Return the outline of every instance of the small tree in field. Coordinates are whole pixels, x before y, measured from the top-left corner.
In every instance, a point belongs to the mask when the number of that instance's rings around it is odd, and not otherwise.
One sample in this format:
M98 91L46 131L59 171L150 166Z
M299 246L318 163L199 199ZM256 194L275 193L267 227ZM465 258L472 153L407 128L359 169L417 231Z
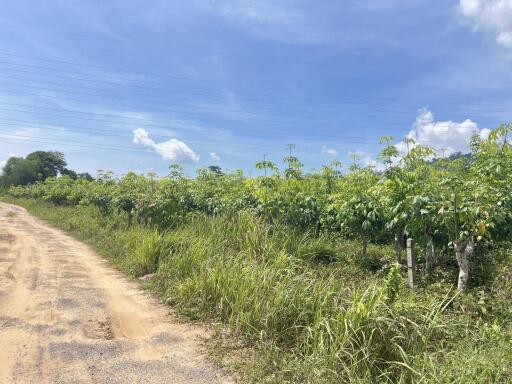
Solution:
M383 225L383 220L381 207L377 200L369 195L361 195L353 198L344 204L339 212L339 216L342 222L342 225L361 238L362 242L361 256L364 258L367 254L367 246L372 233L380 231Z
M489 234L489 229L494 228L493 215L494 207L486 192L486 188L481 186L477 180L472 180L462 181L458 176L453 176L444 180L444 184L448 185L450 193L446 196L442 205L438 213L441 215L441 220L450 236L451 241L459 268L458 289L461 291L466 291L469 277L469 259L473 253L479 241Z
M328 194L332 193L335 179L341 177L341 170L342 164L339 160L334 160L328 165L322 166L322 177L324 178L326 186L326 191Z
M132 172L130 172L121 179L118 184L117 194L114 199L114 203L119 210L126 213L127 217L127 224L129 228L132 225L133 217L136 206L137 200L138 186L139 176Z
M406 229L407 234L420 240L423 244L425 248L425 271L428 275L434 266L436 259L436 249L434 241L434 236L439 226L438 203L434 196L427 193L422 193L407 199L406 205L408 213L408 221Z

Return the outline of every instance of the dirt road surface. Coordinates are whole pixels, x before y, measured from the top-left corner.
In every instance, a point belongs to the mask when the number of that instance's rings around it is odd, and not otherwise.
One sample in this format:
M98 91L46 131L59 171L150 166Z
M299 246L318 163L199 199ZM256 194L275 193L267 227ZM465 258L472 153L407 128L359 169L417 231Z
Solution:
M38 384L43 383L193 383L228 383L232 381L210 364L200 350L198 338L206 335L201 328L178 323L168 315L168 310L139 289L136 284L124 278L84 244L32 217L22 208L0 202L0 383Z

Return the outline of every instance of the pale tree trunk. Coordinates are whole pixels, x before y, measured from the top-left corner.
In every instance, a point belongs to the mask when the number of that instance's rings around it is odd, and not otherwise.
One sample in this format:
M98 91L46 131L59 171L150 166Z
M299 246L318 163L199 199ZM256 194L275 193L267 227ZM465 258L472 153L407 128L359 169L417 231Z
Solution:
M402 245L402 241L401 230L396 230L394 237L395 242L395 246L396 260L397 264L401 264L401 257Z
M366 258L367 252L368 241L368 237L365 233L362 238L362 257L363 259Z
M469 258L473 252L475 247L473 240L466 241L457 240L453 241L456 258L459 268L458 286L458 290L464 292L467 288L467 284L469 276Z
M426 237L426 243L425 270L426 274L430 274L435 264L435 247L433 241L432 236L428 235Z

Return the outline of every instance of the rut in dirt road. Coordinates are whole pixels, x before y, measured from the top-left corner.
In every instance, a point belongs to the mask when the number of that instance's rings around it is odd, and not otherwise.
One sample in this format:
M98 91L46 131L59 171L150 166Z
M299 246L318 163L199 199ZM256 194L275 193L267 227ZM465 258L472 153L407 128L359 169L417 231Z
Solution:
M22 208L0 202L0 383L204 383L231 383L230 379L209 363L199 349L199 337L205 336L204 330L172 321L165 308L139 290L135 284L125 279L85 245L32 217Z

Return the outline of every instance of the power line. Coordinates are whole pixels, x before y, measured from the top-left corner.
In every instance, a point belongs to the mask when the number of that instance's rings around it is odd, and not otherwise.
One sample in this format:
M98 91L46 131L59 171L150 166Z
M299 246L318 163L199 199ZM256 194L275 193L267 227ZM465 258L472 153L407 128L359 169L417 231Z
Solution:
M220 109L217 107L209 107L203 106L199 107L195 106L183 106L188 110L176 109L167 109L151 107L145 107L140 105L126 104L117 106L123 108L144 108L150 110L162 112L191 113L197 114L199 113L193 111L213 111L210 113L206 113L207 116L218 116L220 111L226 118L225 114L230 114L231 120L239 120L241 119L248 120L267 121L260 116L278 117L282 117L282 115L276 114L260 114L253 112L240 110ZM9 86L24 88L29 88L39 90L54 92L61 92L67 94L73 94L83 96L101 97L100 98L132 101L144 104L150 104L155 105L168 106L169 103L150 101L131 98L125 98L94 93L81 92L65 89L58 89L28 85L10 84L6 84ZM327 119L321 120L312 118L310 119L316 121L337 122L354 122L352 121L342 121L331 119ZM286 118L292 122L300 122L308 119L298 118ZM198 115L205 115L204 112ZM380 116L369 116L372 117L382 117ZM66 98L69 100L74 100L70 98ZM12 92L12 90L8 90L7 91ZM30 93L22 92L26 94ZM253 116L252 118L248 116Z
M217 81L204 79L198 79L187 77L177 76L169 74L143 73L131 70L111 67L79 63L68 61L44 58L33 56L29 56L10 53L0 51L0 55L9 57L13 57L46 62L50 62L86 68L92 68L111 71L128 73L159 78L166 78L190 81L202 83L221 84L225 87L226 83L221 83ZM393 97L377 96L362 96L351 94L347 94L328 92L310 91L306 91L298 89L287 89L287 92L294 92L302 94L312 94L328 96L337 96L357 98L384 100L407 101L412 101L424 104L429 103L424 100L416 99L409 99ZM496 106L496 104L468 103L455 102L446 100L440 100L436 102L447 104L462 105L491 106ZM254 84L249 85L245 84L243 85L237 85L247 88L262 89L272 91L282 91L277 88L261 86Z
M199 115L219 118L219 109L215 108L187 106L185 107L193 111L151 107L141 105L123 104L114 105L115 108L143 109L160 112L169 112ZM261 118L261 116L266 116L257 113L227 110L223 110L221 115L225 120L228 116L230 120L248 120L273 124L278 124L282 125L284 123L278 121ZM366 123L360 120L344 120L324 119L326 120L315 119L311 122L304 118L292 118L286 117L288 123L302 123L307 122L309 126L313 125L325 127L334 126L339 127L339 123L348 123L352 124L357 123ZM22 87L53 92L58 92L76 94L82 96L92 96L110 99L127 100L133 100L144 103L148 102L131 99L115 97L106 95L94 94L63 89L56 89L26 85L25 86L13 84L9 84L9 86ZM4 90L2 91L16 94L32 95L41 97L62 99L57 97L49 95L44 95L36 94L14 90ZM396 125L403 124L403 122L387 120L382 119L382 116L371 116L365 115L365 117L374 117L379 118L379 124L387 123ZM79 99L66 97L67 100L86 102L90 102L90 100ZM212 113L208 113L195 112L196 111L212 110ZM159 103L153 102L150 104L167 105L167 103ZM502 121L498 122L488 122L492 124L499 125ZM254 117L243 116L244 114L254 116ZM333 126L327 123L338 123ZM275 115L277 118L282 116Z
M43 137L30 136L18 135L14 135L0 132L0 137L7 140L11 140L25 142L32 142L48 144L62 145L75 147L89 149L97 149L112 150L130 152L138 153L159 154L149 149L142 149L105 145L93 143L85 143L74 141L51 140ZM222 155L221 159L234 159L238 161L242 160L251 161L244 156Z
M101 81L96 79L102 77L95 74L87 74L94 77L94 79L88 79L65 76L53 74L41 73L11 68L0 68L0 69L5 70L39 76L48 76L86 82L103 84L107 83L117 86L123 86L127 88L134 88L148 90L153 90L159 92L169 92L176 93L176 89L168 88L142 86L135 84L121 84L115 81L107 82L103 80ZM354 101L343 101L343 107L360 105L366 107L370 106L375 107L403 107L403 102L399 105L395 105L371 103L366 100L358 102ZM193 95L214 98L218 98L220 90L215 89L216 94L208 93L204 93L190 92L190 85L184 86L179 83L180 88L188 91L184 95ZM325 100L315 99L301 99L308 101L322 101L324 109L334 108L339 111L340 107L337 102L325 105ZM253 102L268 103L268 98L263 100L259 99L243 98L237 97L239 100ZM16 64L18 66L20 65L38 69L57 70L53 68L44 68L23 64ZM311 103L305 104L299 104L294 101L292 106L301 107L311 107ZM290 104L273 100L271 105L283 105L290 106ZM29 81L34 81L34 79L18 78L14 78L10 75L9 79L15 79ZM471 107L482 108L482 105L472 103ZM401 113L400 111L392 110L379 110L381 111ZM64 71L73 74L86 74L73 71ZM0 64L7 64L14 65L14 63L4 62L0 61ZM503 108L503 105L495 105L491 107ZM417 104L405 107L411 108L416 108ZM191 89L209 89L202 87L197 87ZM504 112L501 110L488 110L494 112ZM86 87L80 88L96 89L100 88ZM264 97L266 94L253 94ZM111 79L109 76L103 78ZM108 89L101 89L107 91L111 91ZM161 86L161 83L154 83L157 84ZM439 106L436 110L440 110Z
M73 133L87 134L96 133L102 133L104 137L119 137L131 140L134 138L133 134L124 134L113 131L108 131L97 129L91 129L69 126L61 126L39 127L29 126L11 123L0 122L0 125L9 126L27 129L38 129L54 131L61 131ZM285 145L254 144L244 143L229 143L229 147L254 148L260 150L264 148L283 149ZM199 140L195 139L180 139L182 140L186 140L187 143L215 145L226 145L226 141ZM300 147L299 152L310 152L320 154L322 149L319 147ZM369 143L368 140L355 140L348 142L345 139L344 144L364 144ZM166 136L165 139L169 140L170 136ZM152 139L157 136L151 135ZM339 151L340 147L335 146ZM73 127L73 131L69 129Z
M0 122L0 125L10 126L27 129L40 129L54 131L63 131L73 133L89 134L91 133L102 133L104 137L119 137L126 138L131 140L134 136L133 135L121 134L116 131L112 131L72 126L62 126L36 127L10 123ZM280 149L287 148L291 153L291 148L296 148L295 144L279 145L259 144L237 143L230 143L229 147L239 147L254 148L260 150L266 148ZM375 143L377 141L368 141L366 137L353 137L351 141L347 141L346 139L340 139L344 144L351 145L357 145ZM202 145L206 144L211 145L226 145L225 141L202 140L192 139L183 139L190 143L198 144ZM318 154L322 154L322 148L318 147L301 147L297 150L302 153L306 152ZM339 145L331 145L329 149L333 149L337 152L344 152ZM428 140L421 140L421 144L435 143L435 142ZM48 125L50 124L34 122L38 124ZM169 140L169 136L165 136L165 139ZM16 120L20 122L24 120ZM157 137L153 135L150 137ZM444 150L442 148L437 150ZM357 140L359 138L362 140Z
M72 116L34 111L30 111L7 108L0 108L0 110L11 112L16 112L61 118L73 120L81 120L105 123L112 125L120 125L132 128L140 127L149 128L175 129L183 131L183 128L158 125L152 125L136 124L128 122ZM369 136L363 136L345 135L341 136L333 135L326 135L314 133L311 138L301 133L301 138L315 139L316 138L333 139L343 141L360 139L364 142L373 143L377 143L377 140L367 140ZM270 132L261 130L253 131L244 129L240 130L245 134L251 134L256 135L260 138L265 136L261 134L270 134L272 139L279 137L284 137L288 139L294 136L293 134L277 131ZM32 124L40 124L53 126L62 124L56 123L51 123L40 121L0 117L0 120L4 120ZM120 131L114 130L100 130L87 127L72 125L66 123L66 128L73 128L91 131L110 132L117 133ZM167 139L170 135L151 134L155 138L162 138ZM448 132L449 128L438 129L438 132ZM234 128L229 129L223 129L229 132Z
M323 115L326 115L325 111L331 111L344 112L344 110L353 111L358 113L362 110L356 106L373 107L388 107L384 104L353 102L344 102L344 104L334 105L322 105L321 108L313 107L311 103L306 104L290 103L284 103L277 101L273 101L258 99L252 99L250 103L264 103L265 105L272 104L272 106L280 105L288 108L293 107L301 107L300 112L315 112L315 109L320 110ZM11 80L17 80L29 82L35 82L43 84L77 88L132 95L131 92L109 88L104 88L92 87L67 83L43 81L43 80L0 75L0 78ZM170 89L162 89L141 87L129 85L109 83L116 86L123 86L127 88L137 88L155 90L158 92L169 93L173 96L177 95L189 97L192 96L198 96L210 98L214 100L225 100L225 97L219 97L219 95L200 93L196 93L186 92L178 93L174 90ZM371 108L380 112L411 115L411 110L404 111L393 109L381 109ZM150 93L143 93L137 92L138 95L142 95L151 98L161 99L163 97L168 97L168 94L158 95ZM79 81L83 81L104 84L106 82L86 79L79 79ZM28 74L39 76L37 73L26 71L21 71ZM336 116L338 114L327 114L328 115ZM77 80L78 79L63 77L69 79ZM500 112L498 109L491 112ZM220 104L216 104L220 107L224 107ZM257 107L261 111L261 107Z
M33 135L29 136L17 134L6 133L0 131L0 138L8 140L14 140L22 142L35 142L39 143L61 145L70 146L89 149L113 150L138 153L147 153L157 155L163 153L171 153L168 151L159 151L158 153L149 149L140 149L121 146L116 146L94 143L90 143L72 140L55 140L44 137L34 136ZM222 154L220 159L233 159L238 161L243 160L250 161L245 154L240 156L232 155L226 155ZM282 158L281 154L275 156L280 159ZM285 147L283 145L280 149L284 151ZM301 148L298 152L303 152Z
M48 126L62 126L62 124L56 123L49 123L40 121L8 118L0 117L0 120L4 120L16 122L19 124L2 123L7 125L22 126L18 123L27 124L38 124ZM336 139L341 141L354 140L361 140L362 143L377 143L377 140L368 140L368 137L362 136L320 136L329 139ZM108 130L72 125L65 123L66 130L72 129L83 130L85 133L90 132L119 133L119 130ZM295 136L294 135L283 133L279 135L273 135L268 139L274 139L277 137L284 137L288 139ZM171 135L150 134L154 138L169 139ZM261 132L251 132L254 134L259 136L256 138L265 138L261 134ZM301 134L301 138L310 140L312 138ZM219 143L225 143L224 141Z
M131 95L130 92L116 90L112 89L93 87L83 86L75 84L71 85L68 83L60 83L37 80L7 76L0 76L0 79L17 80L34 83L45 84L53 86L77 88L105 92L109 93L109 92L121 95ZM143 94L147 98L143 99L135 99L130 97L122 99L133 101L139 101L148 102L148 99L161 101L164 95L161 96L149 94ZM411 111L398 111L378 110L387 113L387 112L411 116ZM255 113L250 111L226 109L226 111L237 113L248 113L258 115L261 113ZM322 110L315 113L320 113L324 116L339 116L339 114L326 113L326 112ZM207 109L212 109L224 108L227 106L220 104L213 104L213 106ZM280 115L272 114L272 112L268 113L268 110L263 110L267 116L282 116ZM301 109L301 112L314 113L316 112L313 110ZM16 84L8 84L10 85L19 86L23 86ZM361 112L358 110L348 110L350 111ZM371 104L367 104L364 106L371 106ZM97 94L93 94L93 96L98 96ZM263 111L259 107L258 110ZM101 96L104 97L111 97L109 96ZM119 99L119 96L115 97ZM160 102L156 103L160 105Z

